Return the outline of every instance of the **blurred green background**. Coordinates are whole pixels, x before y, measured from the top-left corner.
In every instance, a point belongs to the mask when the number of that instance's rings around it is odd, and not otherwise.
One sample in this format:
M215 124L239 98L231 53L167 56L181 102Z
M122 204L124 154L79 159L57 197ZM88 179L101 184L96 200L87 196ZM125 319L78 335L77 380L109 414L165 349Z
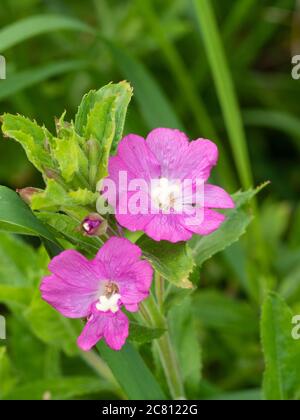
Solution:
M202 371L201 383L190 390L190 398L216 398L225 394L226 398L259 397L264 366L259 337L259 307L265 288L275 289L287 300L295 314L300 312L300 125L299 109L300 82L292 79L291 57L300 53L300 2L295 0L198 0L24 0L2 0L0 14L0 52L7 60L7 80L0 80L0 100L1 112L21 113L54 129L54 116L59 117L66 109L68 118L72 118L84 93L113 81L126 79L134 85L135 95L129 110L125 131L146 135L149 130L158 126L183 128L192 139L203 137L216 141L220 148L220 163L213 176L217 182L231 192L270 180L271 184L258 196L258 210L254 205L255 223L242 241L204 265L200 278L195 324L202 349L202 361L197 357L194 368ZM17 386L16 395L41 397L57 375L67 378L65 388L54 391L52 397L70 398L87 394L97 396L117 395L104 383L105 392L82 361L64 353L57 341L36 333L36 328L29 329L22 317L10 307L12 337L8 343L8 353L0 352L0 378L6 378L7 383L0 380L0 396L7 395ZM42 186L42 180L28 161L20 146L4 138L0 143L0 183L15 189L27 186ZM26 257L32 250L18 240L20 261L14 250L13 239L1 233L0 250L0 283L21 282L24 276L34 285L41 273L32 273L32 258L43 260L42 252ZM80 375L76 391L68 386L69 375ZM10 25L26 19L15 27Z

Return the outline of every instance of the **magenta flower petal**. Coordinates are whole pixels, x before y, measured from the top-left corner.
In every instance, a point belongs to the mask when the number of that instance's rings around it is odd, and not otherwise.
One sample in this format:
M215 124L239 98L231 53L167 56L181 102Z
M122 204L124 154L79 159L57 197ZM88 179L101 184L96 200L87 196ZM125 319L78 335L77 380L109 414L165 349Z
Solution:
M97 290L91 290L75 285L71 285L67 283L61 278L55 275L44 277L40 289L42 294L42 298L63 315L69 318L78 318L87 317L90 312L90 307L96 298Z
M187 153L183 157L181 162L177 169L177 177L182 180L187 179L193 180L200 179L206 182L210 175L212 169L216 164L218 160L218 151L217 147L214 143L209 140L203 139L199 139L194 141L190 142Z
M235 206L234 202L231 197L226 191L219 187L214 185L208 184L207 183L204 187L204 206L208 208L214 208L227 209L234 208Z
M85 288L89 290L94 290L98 285L98 276L104 273L100 262L97 265L97 267L91 263L88 259L78 252L74 250L67 250L52 259L49 265L49 270L54 274L58 276L63 279L66 283L80 287Z
M146 142L149 148L155 156L161 167L161 176L175 178L177 177L177 170L178 166L187 152L188 146L189 146L188 137L182 132L176 129L158 128L150 132L147 137Z
M54 274L44 278L40 287L43 299L65 316L71 318L77 318L86 317L89 313L92 303L96 300L103 272L101 264L95 267L84 257L76 251L69 250L63 252L52 260L49 265L49 269Z
M98 311L94 311L91 315L86 325L78 339L77 343L80 348L85 351L89 351L98 341L104 338L108 346L115 350L120 350L125 343L129 333L129 322L127 317L120 311L114 314L110 312L102 313Z
M124 238L111 238L100 250L95 260L96 261L100 260L105 268L106 276L118 286L122 302L129 311L136 311L138 308L138 304L148 296L153 276L153 270L150 264L146 261L141 261L141 252L140 248Z
M119 288L119 292L122 297L121 300L127 310L131 312L136 312L138 309L138 304L148 297L153 275L153 270L150 264L146 261L139 261L129 267L127 271L120 276L116 282Z
M132 231L144 230L147 224L151 221L154 216L151 213L150 207L149 205L145 208L141 208L141 213L137 214L131 212L130 205L131 198L137 193L133 192L126 192L122 194L121 193L118 205L116 214L116 218L119 224L124 227ZM148 204L152 203L150 200L147 193L144 193L148 196L146 197ZM122 208L127 210L124 212L120 212L121 207ZM143 192L140 193L143 194Z
M112 237L101 247L93 261L97 266L100 262L104 269L105 275L107 279L113 280L117 280L124 271L127 272L128 268L133 264L137 262L141 258L142 252L140 248L132 243L128 240L124 238Z
M197 225L191 225L187 223L185 223L186 228L190 231L196 234L203 235L208 235L218 229L225 220L226 218L224 215L210 209L204 209L204 217L202 222Z
M149 223L155 216L150 214L146 215L142 214L136 214L138 215L127 213L129 214L124 214L116 213L116 218L119 224L125 228L133 232L140 231L145 231L146 227Z
M114 156L109 159L108 171L109 173L109 179L113 181L114 181L115 185L119 185L119 176L120 172L125 171L126 171L128 180L129 183L131 180L136 178L136 175L134 175L124 161L118 156ZM124 188L124 187L121 183L120 187ZM127 187L126 189L123 189L123 191L127 191ZM122 189L118 191L122 192Z
M191 239L192 235L191 231L187 229L182 221L182 216L174 214L169 215L165 214L158 214L153 217L150 222L146 225L145 230L146 234L150 237L157 241L166 240L175 243L181 241L186 241Z
M147 146L145 140L141 137L136 135L130 134L123 139L120 143L118 147L118 155L128 168L133 175L137 178L148 180L159 177L160 175L160 166L157 160L153 154Z

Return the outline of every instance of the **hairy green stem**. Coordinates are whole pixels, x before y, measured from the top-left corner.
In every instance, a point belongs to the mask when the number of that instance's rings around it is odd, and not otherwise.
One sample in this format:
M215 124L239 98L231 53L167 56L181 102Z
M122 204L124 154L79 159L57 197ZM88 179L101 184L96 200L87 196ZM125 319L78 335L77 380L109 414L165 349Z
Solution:
M164 299L165 290L164 278L158 273L156 273L155 278L155 291L157 300L160 310L162 310Z
M142 305L143 307L142 314L146 313L145 321L150 322L153 327L166 329L166 331L160 339L155 340L154 345L158 353L162 366L168 385L171 396L174 400L185 399L185 394L184 387L178 362L176 353L174 349L168 329L168 323L166 319L162 314L152 294L151 294L148 300Z

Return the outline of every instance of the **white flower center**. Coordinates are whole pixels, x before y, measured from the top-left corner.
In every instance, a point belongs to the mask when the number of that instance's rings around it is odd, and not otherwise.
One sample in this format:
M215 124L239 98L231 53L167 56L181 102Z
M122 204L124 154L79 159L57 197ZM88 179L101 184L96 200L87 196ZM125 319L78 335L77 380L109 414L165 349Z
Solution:
M157 181L156 179L151 191L151 196L152 200L156 206L160 209L164 211L168 211L171 209L176 209L179 200L181 196L181 187L178 183L174 182L170 182L167 178L161 178Z
M116 313L119 309L118 302L121 297L121 295L117 293L110 296L108 296L104 295L100 296L98 303L96 305L96 310L104 312L111 311L112 313Z

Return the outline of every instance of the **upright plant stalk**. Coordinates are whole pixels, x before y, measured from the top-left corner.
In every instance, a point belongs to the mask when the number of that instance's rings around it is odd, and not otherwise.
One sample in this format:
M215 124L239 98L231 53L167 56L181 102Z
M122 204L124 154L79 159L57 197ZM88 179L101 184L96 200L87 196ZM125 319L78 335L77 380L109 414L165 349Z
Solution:
M254 184L247 144L240 109L233 82L218 29L211 3L209 0L192 0L194 5L199 26L203 36L203 40L213 76L216 88L223 114L225 123L228 133L232 151L236 166L242 186L246 189L251 188ZM257 204L255 198L253 200L253 210L256 216L254 221L253 230L253 238L257 245L257 256L266 275L264 289L268 289L269 267L269 263L262 234L258 213Z
M162 310L164 299L164 287L165 289L164 278L158 273L156 273L155 278L155 288L158 305L160 309L161 310Z
M155 340L154 344L157 350L168 385L171 396L174 400L185 399L185 394L184 387L176 353L172 344L170 335L167 330L159 339ZM143 312L147 313L145 320L151 320L151 326L168 330L168 324L166 319L159 308L152 294L151 294L145 303L143 303Z
M158 44L166 58L167 62L168 62L170 71L174 74L174 77L180 89L184 94L183 96L194 115L194 117L200 129L204 130L205 134L213 138L216 137L216 133L209 116L203 104L195 92L192 84L188 75L188 72L179 54L167 37L163 27L154 10L151 3L151 0L136 0L140 10L143 14Z
M233 83L219 33L210 1L206 0L193 0L200 29L202 33L204 44L214 79L229 137L235 162L243 187L247 189L253 186L253 179L247 145L238 103Z
M192 82L184 62L174 46L167 36L162 25L153 8L150 0L136 0L141 12L144 16L156 40L168 63L170 72L172 72L182 96L193 115L196 124L202 135L215 141L219 147L222 158L219 165L221 174L222 173L228 188L235 189L236 182L231 170L229 161L221 141L219 139L211 119Z
M105 363L95 351L91 350L92 351L86 352L80 351L80 357L101 377L102 377L110 383L115 386L118 393L121 393L120 387L108 366Z

